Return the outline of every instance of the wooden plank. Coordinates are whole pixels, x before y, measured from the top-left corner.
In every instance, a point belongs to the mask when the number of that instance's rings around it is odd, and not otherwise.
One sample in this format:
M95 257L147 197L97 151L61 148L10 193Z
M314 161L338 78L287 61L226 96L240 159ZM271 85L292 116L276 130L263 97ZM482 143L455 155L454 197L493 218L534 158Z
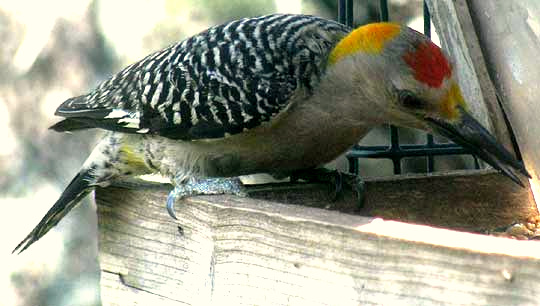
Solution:
M475 116L494 133L496 137L502 144L513 152L513 148L507 126L497 98L496 91L490 78L482 50L474 27L466 0L426 0L427 4L443 48L454 61L455 69L463 94Z
M536 196L540 198L540 139L539 135L540 131L540 106L538 102L540 98L540 71L538 67L538 60L540 56L540 6L537 0L517 0L513 1L468 1L472 16L489 69L490 74L501 98L501 103L510 122L522 156L528 170L532 174L531 186Z
M158 185L135 190L122 187L112 187L97 190L100 265L102 272L102 297L104 305L149 304L153 302L170 305L201 304L267 305L286 304L340 305L377 304L468 304L489 305L536 304L540 285L536 280L540 268L540 246L537 242L513 240L459 232L348 214L318 208L278 203L266 200L228 196L202 196L177 202L178 221L171 219L164 208L169 185ZM314 206L327 205L327 190L319 185L293 185L289 188L282 184L270 189L267 185L250 187L251 196L296 202L303 197L303 203ZM412 203L422 199L410 187L423 185L423 177L394 182L377 180L367 182L368 193L367 206L378 200L369 195L397 187L414 195L402 203ZM496 174L484 173L473 178L463 174L452 177L463 185L478 182L477 189L490 188L485 179ZM346 194L336 208L347 210L354 206L351 195ZM434 177L427 181L448 181L447 177ZM390 195L385 198L398 204L402 199L393 199ZM481 201L477 211L489 203ZM514 201L524 194L516 191ZM434 214L439 211L431 207Z
M330 204L330 186L312 185L308 186L284 184L285 190L280 189L280 184L271 184L266 188L260 185L249 192L252 197L286 203L292 203L322 208L327 207L343 212L423 224L469 231L482 232L536 217L538 213L531 191L526 188L522 188L504 176L492 170L466 170L441 173L393 176L386 178L366 178L366 201L364 207L358 212L354 194L348 189L340 200Z

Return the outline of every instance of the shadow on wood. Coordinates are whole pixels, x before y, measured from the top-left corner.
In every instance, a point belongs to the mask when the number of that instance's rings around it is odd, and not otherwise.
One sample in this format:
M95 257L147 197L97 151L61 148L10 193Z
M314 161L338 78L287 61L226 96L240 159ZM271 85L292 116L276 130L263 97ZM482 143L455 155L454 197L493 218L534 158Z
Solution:
M401 304L476 303L493 305L536 304L540 285L536 280L540 269L540 244L532 241L521 241L453 231L378 219L317 208L328 206L328 186L308 184L253 185L249 189L251 199L228 196L201 196L179 201L177 205L178 221L171 219L164 208L170 185L155 185L142 188L110 187L96 191L99 225L99 243L102 297L104 305L149 304L153 302L162 305L255 304L259 305L290 304L326 305ZM361 213L463 229L476 230L504 225L537 214L526 190L518 187L505 178L492 172L483 171L472 175L437 176L367 181L368 196L366 206ZM354 211L355 201L351 193L346 193L341 200L329 205L341 211Z

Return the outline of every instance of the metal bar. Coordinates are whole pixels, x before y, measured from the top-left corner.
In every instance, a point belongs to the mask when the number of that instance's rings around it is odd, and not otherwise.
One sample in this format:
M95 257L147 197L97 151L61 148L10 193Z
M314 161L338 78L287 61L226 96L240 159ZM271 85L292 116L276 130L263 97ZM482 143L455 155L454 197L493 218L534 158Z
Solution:
M463 148L454 144L455 143L434 143L432 147L430 148L424 145L416 144L406 144L400 145L400 150L416 149L420 149L422 148L428 150L428 149L457 148L465 150L468 154L472 154L470 152ZM390 151L398 151L396 150L392 150L390 146L366 146L358 145L354 147L350 150L361 150L370 151L372 147L374 151L375 150L379 150L383 148Z
M431 19L430 14L426 1L424 1L423 4L424 25L424 34L427 36L431 38Z
M381 0L379 1L380 11L380 20L385 22L388 21L389 21L389 17L388 4L387 0Z
M346 24L346 1L348 0L339 0L338 3L338 22L343 23L341 24Z
M393 126L390 126L391 143L390 146L393 151L399 151L400 147L399 142L399 135L397 127Z
M358 175L359 173L359 160L357 157L353 157L348 155L347 156L349 167L349 173L352 173Z
M423 1L423 9L424 33L426 36L431 37L431 25L430 14L427 5L426 1ZM427 155L427 169L428 173L434 172L435 164L434 156L432 154L428 154L430 155ZM429 134L427 134L427 147L432 148L434 144L434 139L433 135Z
M402 152L402 151L399 144L399 135L397 127L393 126L390 126L390 134L391 144L390 149L391 157L393 164L394 174L401 174L401 157L399 153Z
M386 147L382 146L383 147L367 147L370 149L367 150L361 147L358 149L352 149L347 155L348 158L387 158L400 160L401 158L408 157L413 157L426 156L428 150L431 155L435 156L444 155L456 155L469 154L471 153L461 147L451 146L445 147L441 147L427 148L423 146L419 146L415 148L403 148L398 151L394 151L390 150Z
M480 169L480 164L478 158L474 155L472 155L472 156L474 160L475 169Z
M427 169L428 173L434 172L435 164L435 162L433 154L431 154L431 151L428 151L429 154L427 156ZM429 134L427 134L427 141L426 145L428 148L429 149L433 148L434 144L435 144L433 135Z
M346 3L346 25L352 28L353 26L354 28L354 17L353 4L353 0L347 0Z

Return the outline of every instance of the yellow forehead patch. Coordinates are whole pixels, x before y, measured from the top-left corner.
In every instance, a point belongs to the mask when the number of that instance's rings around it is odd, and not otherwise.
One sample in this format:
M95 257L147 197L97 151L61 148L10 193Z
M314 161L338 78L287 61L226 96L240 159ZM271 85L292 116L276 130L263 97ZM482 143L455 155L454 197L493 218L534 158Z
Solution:
M381 52L387 42L396 36L400 33L401 28L398 24L390 23L374 23L362 26L353 31L338 43L329 56L329 63L333 64L345 57L356 52L360 52L376 54Z
M441 102L440 107L440 114L445 118L449 120L456 120L459 116L458 105L466 109L466 105L464 100L460 89L456 82L452 82L448 92Z

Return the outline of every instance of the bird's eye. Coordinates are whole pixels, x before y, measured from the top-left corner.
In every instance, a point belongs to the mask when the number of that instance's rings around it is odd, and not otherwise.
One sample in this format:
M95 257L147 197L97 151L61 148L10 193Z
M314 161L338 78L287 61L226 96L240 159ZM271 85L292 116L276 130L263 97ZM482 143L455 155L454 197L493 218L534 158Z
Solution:
M399 102L405 107L411 109L422 109L425 105L424 101L418 98L411 92L407 90L400 90L398 94Z

